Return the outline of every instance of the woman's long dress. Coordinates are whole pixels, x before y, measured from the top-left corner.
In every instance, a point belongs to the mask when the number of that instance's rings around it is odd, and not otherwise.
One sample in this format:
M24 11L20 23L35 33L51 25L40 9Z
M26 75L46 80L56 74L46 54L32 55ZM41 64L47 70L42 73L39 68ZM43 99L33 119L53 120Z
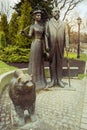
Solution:
M31 48L30 54L29 67L29 74L32 74L33 76L33 82L35 83L36 87L40 88L44 88L46 86L46 82L44 70L43 54L43 43L44 45L43 39L44 27L40 25L36 24L35 24L31 26L30 30L29 35L34 35L35 38L32 43Z

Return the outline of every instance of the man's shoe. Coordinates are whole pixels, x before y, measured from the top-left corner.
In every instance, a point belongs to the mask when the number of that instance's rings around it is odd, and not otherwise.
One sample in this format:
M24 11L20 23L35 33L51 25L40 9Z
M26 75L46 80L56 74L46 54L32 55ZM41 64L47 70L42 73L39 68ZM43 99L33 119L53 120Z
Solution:
M58 81L58 83L59 87L64 88L65 86L62 81Z

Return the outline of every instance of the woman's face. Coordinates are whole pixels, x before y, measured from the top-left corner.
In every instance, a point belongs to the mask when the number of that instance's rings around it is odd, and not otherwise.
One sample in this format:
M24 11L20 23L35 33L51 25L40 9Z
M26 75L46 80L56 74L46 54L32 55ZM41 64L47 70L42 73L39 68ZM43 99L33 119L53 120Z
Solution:
M36 13L35 18L35 20L40 21L41 19L41 13Z

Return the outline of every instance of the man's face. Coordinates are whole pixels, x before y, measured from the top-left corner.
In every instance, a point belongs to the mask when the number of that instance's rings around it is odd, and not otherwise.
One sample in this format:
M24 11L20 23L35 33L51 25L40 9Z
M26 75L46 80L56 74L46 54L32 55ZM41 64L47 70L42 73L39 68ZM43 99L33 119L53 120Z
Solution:
M60 15L60 10L58 9L54 9L53 12L53 16L57 21L59 19Z

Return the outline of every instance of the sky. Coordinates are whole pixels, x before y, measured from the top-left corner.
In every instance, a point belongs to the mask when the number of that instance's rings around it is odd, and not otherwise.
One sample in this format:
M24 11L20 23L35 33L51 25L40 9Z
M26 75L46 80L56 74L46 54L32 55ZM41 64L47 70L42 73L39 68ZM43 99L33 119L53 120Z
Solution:
M87 0L85 0L79 4L76 8L79 12L80 13L80 17L85 18L87 18Z

